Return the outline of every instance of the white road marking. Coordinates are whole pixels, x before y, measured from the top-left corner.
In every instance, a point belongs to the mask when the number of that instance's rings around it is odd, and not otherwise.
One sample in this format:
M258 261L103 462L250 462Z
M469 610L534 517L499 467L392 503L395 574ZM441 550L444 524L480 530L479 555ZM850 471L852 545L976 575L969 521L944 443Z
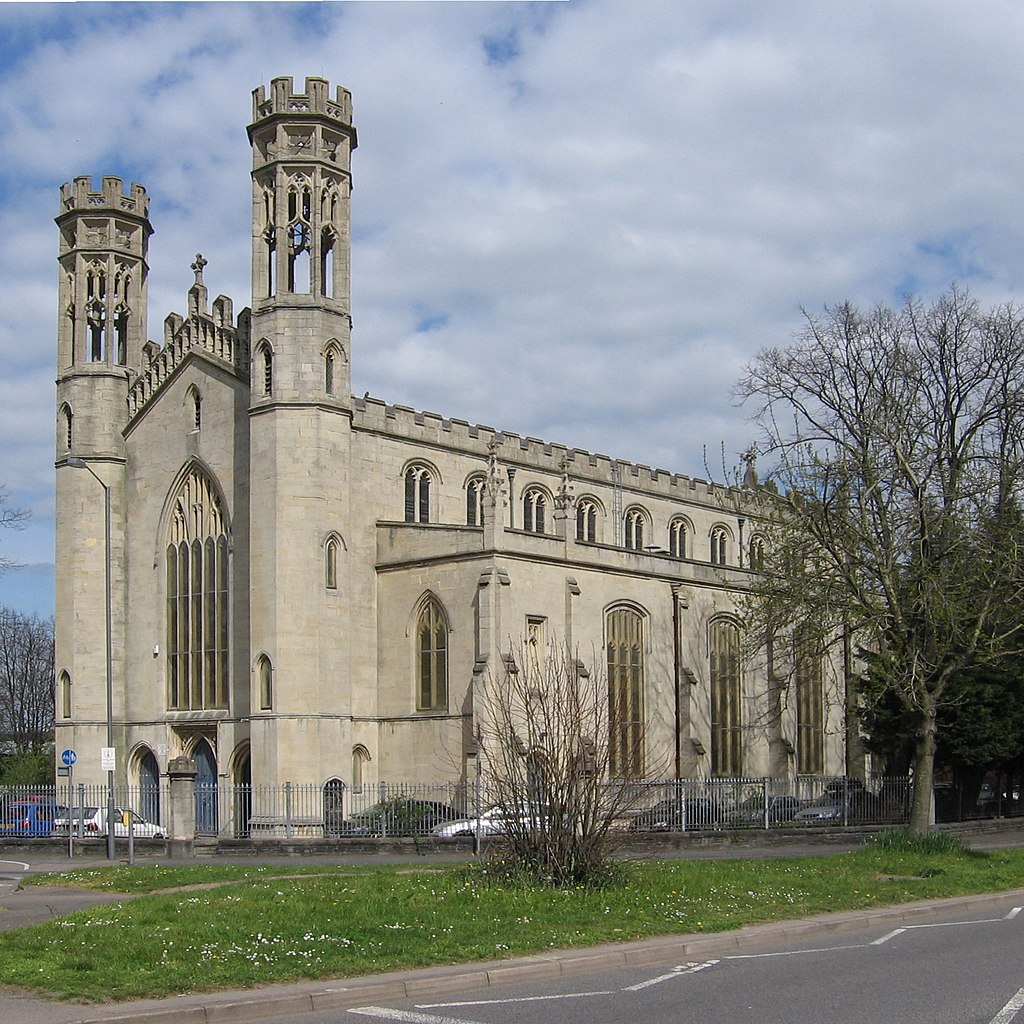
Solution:
M24 871L28 871L31 865L27 863L21 862L16 861L0 860L0 865L9 864L15 865L19 868Z
M671 972L625 988L621 991L631 992L638 991L669 980L683 976L693 974L717 964L720 960L710 960L710 961L690 963L676 967Z
M1010 1024L1014 1019L1021 1008L1024 1007L1024 987L1015 994L992 1020L989 1024Z
M416 1004L418 1009L479 1006L559 1000L613 995L619 992L636 992L664 982L694 974L727 961L801 955L878 947L912 930L958 926L968 924L988 924L1011 920L1018 916L1024 908L1015 906L1004 917L974 921L939 922L904 926L893 930L869 943L857 943L765 953L743 954L728 954L718 959L679 965L669 972L618 990L599 990L548 995L421 1004ZM351 1008L348 1012L411 1024L480 1024L476 1022L373 1006ZM989 1024L1010 1024L1024 1005L1024 989L1022 987Z
M363 1007L351 1008L347 1011L350 1013L414 1024L478 1024L478 1022L465 1021L454 1018L436 1016L374 1006L365 1006Z
M423 1004L416 1004L417 1009L428 1009L450 1007L480 1006L568 999L611 995L616 994L618 990L599 990L595 991L578 992L539 996L519 997L499 999L476 1000Z

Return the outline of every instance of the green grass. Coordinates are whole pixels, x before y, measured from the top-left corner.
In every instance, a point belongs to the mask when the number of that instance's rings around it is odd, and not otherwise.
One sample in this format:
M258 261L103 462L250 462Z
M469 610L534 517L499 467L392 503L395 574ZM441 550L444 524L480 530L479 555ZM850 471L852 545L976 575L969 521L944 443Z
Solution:
M141 895L41 925L0 934L2 981L59 998L86 1001L119 1000L319 978L351 976L392 969L497 958L546 950L660 935L725 931L745 924L938 897L1024 887L1024 851L972 854L959 848L939 853L877 846L854 853L795 859L638 862L629 866L624 885L603 889L533 889L489 883L478 870L462 867L413 868L184 866L98 869L37 878L40 883L81 885Z

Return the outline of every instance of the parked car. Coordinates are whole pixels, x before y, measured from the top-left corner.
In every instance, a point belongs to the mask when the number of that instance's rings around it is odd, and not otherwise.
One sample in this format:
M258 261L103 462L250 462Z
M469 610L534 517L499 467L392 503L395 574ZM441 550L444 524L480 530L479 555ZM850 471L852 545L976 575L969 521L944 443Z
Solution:
M739 803L727 816L727 824L764 826L767 811L768 823L774 825L792 821L805 806L805 802L794 795L776 795L767 797L767 808L764 794L754 794Z
M720 823L724 817L721 807L712 797L695 796L684 798L675 798L663 800L636 815L629 824L629 831L680 831L712 827Z
M0 836L19 837L47 837L51 835L55 819L65 813L65 808L50 801L30 798L6 802L0 807Z
M433 835L446 837L474 835L489 836L501 835L520 828L527 829L541 825L549 812L547 808L532 805L512 806L495 804L485 810L477 817L460 818L435 825L431 831Z
M80 834L86 837L107 836L106 807L87 806L82 808L75 808L70 815L53 820L53 833L67 835L69 827L75 836ZM162 826L148 821L131 809L115 808L114 834L115 838L127 838L130 832L134 838L166 838L166 831Z
M881 816L881 809L878 799L856 779L831 781L826 785L823 795L809 804L795 815L794 822L806 824L817 822L841 822L853 823L879 820Z
M365 830L355 834L394 835L428 834L439 823L455 819L458 813L450 806L441 802L400 797L394 797L376 804L365 810L350 814L348 822L358 830Z

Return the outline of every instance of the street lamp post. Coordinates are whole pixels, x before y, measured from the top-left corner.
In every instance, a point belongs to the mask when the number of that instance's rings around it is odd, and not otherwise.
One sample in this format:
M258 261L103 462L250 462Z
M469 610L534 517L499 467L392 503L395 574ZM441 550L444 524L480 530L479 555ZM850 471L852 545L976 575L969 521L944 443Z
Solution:
M104 495L104 556L105 624L106 720L106 742L109 753L113 754L113 697L112 674L112 602L111 579L111 495L109 486L82 458L70 457L66 463L73 468L87 470L102 487ZM106 844L107 860L115 860L115 841L114 768L108 765L107 780Z

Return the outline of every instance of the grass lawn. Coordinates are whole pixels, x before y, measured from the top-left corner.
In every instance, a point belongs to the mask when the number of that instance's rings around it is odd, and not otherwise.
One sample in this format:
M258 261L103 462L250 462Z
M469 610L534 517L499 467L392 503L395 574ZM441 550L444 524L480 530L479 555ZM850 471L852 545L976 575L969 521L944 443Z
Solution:
M1024 887L1024 851L919 853L870 848L848 854L771 860L665 861L630 863L625 884L605 890L516 888L487 882L478 871L464 866L334 867L319 865L288 867L207 866L104 868L34 877L41 884L77 885L142 895L36 926L0 934L0 976L4 982L59 998L84 1001L121 1000L321 978L350 976L401 968L487 959L659 935L715 932L753 923L932 898Z

